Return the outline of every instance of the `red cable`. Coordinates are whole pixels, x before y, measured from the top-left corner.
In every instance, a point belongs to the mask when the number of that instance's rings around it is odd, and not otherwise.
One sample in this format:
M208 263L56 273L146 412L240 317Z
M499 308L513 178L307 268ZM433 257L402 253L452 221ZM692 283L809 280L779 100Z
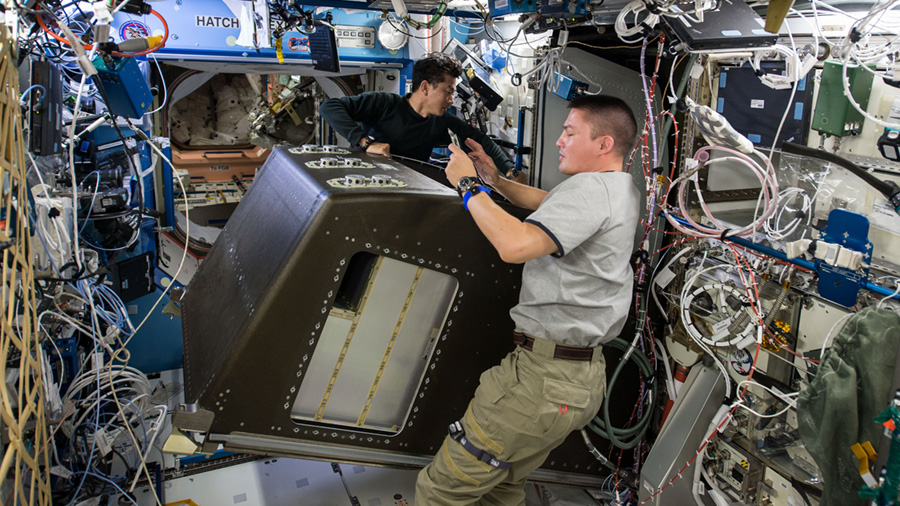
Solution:
M116 51L109 53L115 56L123 56L127 57L142 56L154 52L163 47L164 47L169 35L169 31L168 26L164 18L156 11L151 9L150 13L156 16L162 23L164 30L164 36L161 42L155 46L139 52L120 52ZM48 28L44 22L41 15L36 16L38 23L45 32L56 40L71 46L71 43L65 38L60 36ZM93 44L86 44L82 46L85 50L93 50Z

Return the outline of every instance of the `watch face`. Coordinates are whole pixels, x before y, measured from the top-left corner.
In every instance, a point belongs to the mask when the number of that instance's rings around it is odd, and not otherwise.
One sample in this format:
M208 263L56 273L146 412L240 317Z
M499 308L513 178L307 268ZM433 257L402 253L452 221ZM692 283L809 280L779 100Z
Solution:
M459 179L457 187L458 192L462 195L471 190L478 184L478 179L474 177L470 176L466 176Z

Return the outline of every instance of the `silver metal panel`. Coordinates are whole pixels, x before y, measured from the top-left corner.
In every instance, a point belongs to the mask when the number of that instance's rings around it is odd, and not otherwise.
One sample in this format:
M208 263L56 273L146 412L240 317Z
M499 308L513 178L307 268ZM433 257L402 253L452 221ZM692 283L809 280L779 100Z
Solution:
M395 260L383 259L381 267L375 275L375 281L371 294L362 311L358 326L340 372L325 413L325 419L354 426L366 402L367 396L379 369L384 352L391 340L393 331L416 273L416 267Z
M269 453L279 455L301 455L308 459L335 462L362 463L369 465L380 465L403 468L421 468L432 461L433 455L421 456L381 450L375 450L349 446L338 447L269 436L260 436L238 432L227 434L212 434L213 439L224 442L226 450L254 453ZM542 469L538 469L529 475L529 480L538 482L559 483L577 487L594 488L601 486L606 476L585 475Z
M356 326L352 323L353 312L333 310L327 319L307 376L299 391L291 415L298 420L386 431L396 433L402 428L424 374L434 340L438 337L456 293L457 283L452 276L382 256L370 275L371 291L360 301Z
M638 124L639 134L643 127L646 108L640 75L636 72L579 49L567 48L563 53L563 58L583 72L592 80L602 86L601 93L617 97L625 101L632 109ZM558 150L555 143L562 131L562 127L569 112L567 101L556 95L541 89L540 97L541 103L539 121L543 135L543 142L537 146L535 159L538 165L536 186L549 191L567 177L558 171ZM643 189L645 185L643 174L637 161L630 170L639 189ZM577 79L583 79L576 71L567 72ZM659 99L653 106L660 111ZM589 92L599 91L591 84ZM662 157L660 163L665 166L666 157Z
M333 367L337 361L343 345L343 338L347 336L351 326L350 320L329 316L324 327L317 347L314 354L317 360L312 360L304 380L293 405L291 415L296 418L312 418L316 412L327 387Z
M692 457L707 436L707 428L725 397L725 387L724 380L719 370L699 364L692 369L642 469L639 496L642 502L664 487L668 484L667 488L652 499L650 504L661 505L679 505L694 504L692 489L693 467L698 464L696 460L682 473L681 477L670 484L669 482Z
M433 340L437 339L445 321L458 286L455 279L444 274L425 269L423 272L396 343L387 368L383 373L378 391L368 415L367 422L372 425L383 426L390 426L398 420L402 424L411 408L412 400L424 375L424 369L430 359L433 346Z

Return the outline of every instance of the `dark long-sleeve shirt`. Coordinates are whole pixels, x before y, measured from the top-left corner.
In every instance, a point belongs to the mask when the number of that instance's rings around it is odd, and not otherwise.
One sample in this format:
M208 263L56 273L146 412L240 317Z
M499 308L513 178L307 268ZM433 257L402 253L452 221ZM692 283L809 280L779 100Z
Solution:
M451 114L420 116L412 107L406 97L386 92L367 92L356 96L328 99L321 104L319 113L334 130L354 146L365 136L369 135L377 142L389 144L391 153L427 162L434 147L447 145L451 142L448 129L457 134L460 143L464 143L466 138L471 138L481 144L503 175L515 166L489 137Z

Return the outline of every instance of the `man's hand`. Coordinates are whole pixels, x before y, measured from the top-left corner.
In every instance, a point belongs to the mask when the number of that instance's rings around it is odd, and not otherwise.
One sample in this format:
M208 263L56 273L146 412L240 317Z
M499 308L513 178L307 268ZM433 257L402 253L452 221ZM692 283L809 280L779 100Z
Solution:
M445 170L445 175L453 188L456 188L460 178L467 176L476 176L477 174L474 166L471 160L467 157L465 152L461 148L452 144L448 146L451 153L450 161Z
M391 159L390 149L390 145L386 143L372 142L366 147L366 153L372 155L380 155Z
M500 178L499 172L491 157L485 153L482 145L471 138L467 138L465 142L468 147L472 150L468 156L474 164L477 170L478 174L484 182L494 187Z
M527 184L527 175L522 171L518 171L515 169L511 169L506 175L507 179L514 181L521 184Z

